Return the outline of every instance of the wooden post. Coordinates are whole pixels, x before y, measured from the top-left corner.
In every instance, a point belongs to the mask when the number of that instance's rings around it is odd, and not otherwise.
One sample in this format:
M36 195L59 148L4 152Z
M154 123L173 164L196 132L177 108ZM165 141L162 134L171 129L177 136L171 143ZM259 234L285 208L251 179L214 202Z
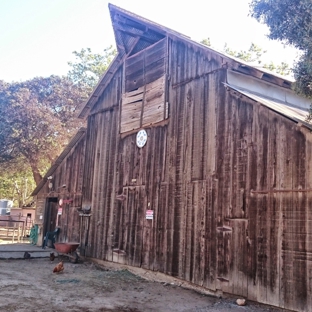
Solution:
M18 223L17 230L17 235L18 233L17 239L19 243L21 240L21 236L20 223Z
M14 222L13 230L12 243L14 243L15 233L15 224Z
M22 238L22 242L24 240L25 232L25 221L22 221L22 232L21 236Z

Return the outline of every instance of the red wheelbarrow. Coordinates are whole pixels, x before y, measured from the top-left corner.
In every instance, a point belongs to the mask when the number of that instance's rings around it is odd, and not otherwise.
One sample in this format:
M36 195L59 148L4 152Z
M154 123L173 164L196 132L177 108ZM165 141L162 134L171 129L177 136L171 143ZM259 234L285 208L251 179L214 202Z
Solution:
M76 263L78 262L79 258L79 256L76 250L80 244L81 243L73 242L67 242L63 243L54 243L55 249L61 257L62 256L67 257L69 258L71 262Z

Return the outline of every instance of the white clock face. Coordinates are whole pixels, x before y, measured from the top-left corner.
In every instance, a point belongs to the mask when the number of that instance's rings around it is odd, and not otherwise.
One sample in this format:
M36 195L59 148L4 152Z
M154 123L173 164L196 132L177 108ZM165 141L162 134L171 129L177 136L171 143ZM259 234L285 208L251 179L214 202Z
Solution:
M140 130L137 134L136 139L136 143L139 148L141 148L146 144L147 138L147 134L145 130L144 129Z

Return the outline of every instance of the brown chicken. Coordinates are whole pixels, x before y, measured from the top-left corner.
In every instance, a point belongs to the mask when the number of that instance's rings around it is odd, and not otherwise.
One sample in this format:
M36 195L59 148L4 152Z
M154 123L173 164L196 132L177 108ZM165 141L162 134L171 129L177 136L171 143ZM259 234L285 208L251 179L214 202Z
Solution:
M63 261L62 261L58 263L53 270L53 273L59 273L63 271L64 270Z

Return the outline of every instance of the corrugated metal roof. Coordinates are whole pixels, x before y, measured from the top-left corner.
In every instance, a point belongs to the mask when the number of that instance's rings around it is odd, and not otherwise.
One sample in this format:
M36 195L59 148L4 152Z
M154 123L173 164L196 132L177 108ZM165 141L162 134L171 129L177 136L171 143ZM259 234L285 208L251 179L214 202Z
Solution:
M249 91L240 89L234 86L225 83L226 86L246 96L251 99L255 100L257 102L282 115L298 123L299 122L308 128L312 130L312 125L306 122L306 119L308 114L307 110L292 106L288 103L283 102L275 99L266 98L265 96L253 93Z
M38 193L45 184L47 180L48 177L51 176L69 153L74 146L79 142L84 135L86 131L86 129L84 128L80 128L76 134L70 141L63 151L56 160L44 176L40 183L37 186L31 194L31 196L34 196L38 194Z
M283 103L292 107L298 108L304 111L310 110L309 109L312 101L308 99L297 94L291 89L282 87L258 78L244 74L231 70L227 70L227 75L226 82L233 87L243 91L247 91L251 93L256 95L263 96L268 99L277 100L275 101L279 103Z

